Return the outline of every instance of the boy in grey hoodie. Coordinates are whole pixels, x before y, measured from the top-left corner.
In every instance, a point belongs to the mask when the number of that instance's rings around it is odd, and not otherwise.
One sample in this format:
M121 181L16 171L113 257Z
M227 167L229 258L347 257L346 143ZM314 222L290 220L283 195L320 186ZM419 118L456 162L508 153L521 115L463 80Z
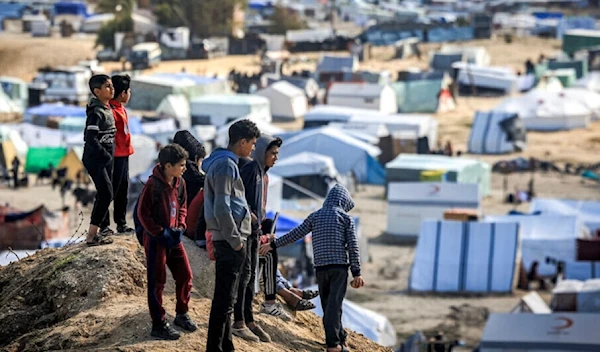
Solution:
M229 144L227 149L219 148L213 151L209 157L202 162L202 168L206 175L204 190L204 209L207 231L211 232L216 262L216 270L215 289L208 326L207 352L227 352L235 350L232 340L232 331L230 320L237 293L241 269L246 257L245 247L247 238L251 233L251 215L246 201L244 185L238 168L239 158L246 158L250 156L260 132L256 125L251 120L240 120L232 125L229 130Z

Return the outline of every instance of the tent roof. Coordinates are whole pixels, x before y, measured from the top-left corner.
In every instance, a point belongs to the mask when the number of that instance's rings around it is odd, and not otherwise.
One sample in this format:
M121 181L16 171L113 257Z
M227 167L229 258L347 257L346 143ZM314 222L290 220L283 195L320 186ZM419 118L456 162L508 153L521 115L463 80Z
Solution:
M371 83L334 83L330 88L328 92L329 97L338 95L339 96L345 96L368 97L379 97L383 90L388 86Z
M569 98L565 93L539 90L534 90L524 95L507 98L494 108L493 111L499 111L512 113L516 113L523 119L560 117L569 116L582 116L591 114L591 110L579 101Z
M322 28L318 29L312 29L290 30L286 31L286 41L294 43L303 42L322 42L326 40L335 38L335 34L333 30L329 28Z
M191 104L200 104L241 105L268 104L269 104L269 100L262 96L250 94L215 94L211 95L205 95L191 99Z
M257 95L261 95L261 93L268 91L275 91L287 97L292 98L299 96L305 97L305 94L303 90L290 83L286 81L278 81L263 89L257 92Z
M155 77L161 79L166 79L176 81L188 81L193 82L194 85L206 85L222 81L222 79L197 75L188 73L155 73L150 77Z
M358 63L357 59L353 56L343 56L323 55L317 67L316 72L340 72L347 71L352 72L358 69Z
M56 116L75 117L86 118L86 108L72 105L65 105L62 103L47 103L41 105L30 108L28 108L25 112L26 115L51 116Z
M157 109L157 114L159 115L163 114L177 119L185 119L190 117L190 105L185 95L177 95L173 94L165 97L161 102Z
M338 174L334 161L331 157L311 152L305 152L296 154L279 161L269 171L283 177L292 177L302 175L320 175L334 177Z
M315 140L321 138L334 139L340 142L340 148L339 152L344 153L343 146L344 144L363 150L373 157L377 157L382 152L379 148L359 140L338 129L326 127L312 130L308 130L286 141L282 148L295 143L302 143L308 145L318 144L319 142Z
M479 161L466 158L454 158L440 155L412 154L400 154L399 156L385 165L386 169L392 168L407 169L443 170L450 171L459 171L467 167L480 163Z

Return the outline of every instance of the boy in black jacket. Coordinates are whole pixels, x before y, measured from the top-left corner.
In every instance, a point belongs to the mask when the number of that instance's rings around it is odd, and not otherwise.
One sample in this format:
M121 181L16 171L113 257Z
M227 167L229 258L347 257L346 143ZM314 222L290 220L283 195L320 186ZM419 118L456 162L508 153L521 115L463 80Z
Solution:
M91 220L86 240L87 246L94 246L113 243L111 239L98 233L99 226L107 214L110 204L113 199L112 175L116 128L113 114L108 102L114 97L114 88L110 77L106 75L93 75L89 81L89 87L94 96L87 105L86 114L86 125L84 133L84 140L83 163L94 183L97 191L91 215Z

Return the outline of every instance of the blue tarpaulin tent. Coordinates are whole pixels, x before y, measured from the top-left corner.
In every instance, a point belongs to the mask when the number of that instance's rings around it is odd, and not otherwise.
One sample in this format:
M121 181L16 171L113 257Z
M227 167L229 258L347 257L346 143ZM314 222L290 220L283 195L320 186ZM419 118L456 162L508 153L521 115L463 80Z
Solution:
M49 103L29 108L25 111L25 115L48 116L59 116L80 117L85 118L86 116L85 108L77 106L69 105L65 105L61 103Z

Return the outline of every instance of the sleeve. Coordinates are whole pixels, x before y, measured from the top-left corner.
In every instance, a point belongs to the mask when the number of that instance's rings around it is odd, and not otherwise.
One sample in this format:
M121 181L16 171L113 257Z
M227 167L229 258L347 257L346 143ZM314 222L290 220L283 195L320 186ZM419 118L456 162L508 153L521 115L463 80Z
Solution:
M221 165L215 165L213 190L214 194L214 200L213 209L215 217L220 233L233 249L237 248L242 242L242 238L233 217L231 205L231 196L233 192L233 184L236 173L235 166L228 162Z
M312 221L313 215L311 214L308 218L303 221L304 222L289 232L285 235L275 240L272 244L273 247L277 248L289 245L289 244L293 243L307 235L312 231L313 226Z
M257 217L257 220L252 222L252 229L253 233L257 231L260 227L260 220L257 216L258 212L258 208L260 201L256 183L257 178L259 175L259 171L257 166L255 162L250 162L245 165L240 171L241 178L244 184L245 192L245 197L251 212Z
M84 140L93 152L94 155L101 155L103 154L105 158L110 159L110 155L101 145L98 139L99 131L99 124L102 120L101 116L97 111L92 111L87 117L86 126L84 134Z
M182 229L183 229L184 233L187 228L186 220L187 214L187 197L186 184L182 177L179 181L183 184L179 187L183 187L183 199L181 203L180 205L179 203L178 222L178 227Z
M151 236L156 237L162 234L165 229L154 220L152 209L155 207L153 194L155 185L151 177L143 188L142 192L138 201L138 214L137 214L141 224Z
M360 254L354 221L349 215L347 218L347 225L345 231L345 236L346 248L349 254L350 266L353 277L361 276L360 258Z

